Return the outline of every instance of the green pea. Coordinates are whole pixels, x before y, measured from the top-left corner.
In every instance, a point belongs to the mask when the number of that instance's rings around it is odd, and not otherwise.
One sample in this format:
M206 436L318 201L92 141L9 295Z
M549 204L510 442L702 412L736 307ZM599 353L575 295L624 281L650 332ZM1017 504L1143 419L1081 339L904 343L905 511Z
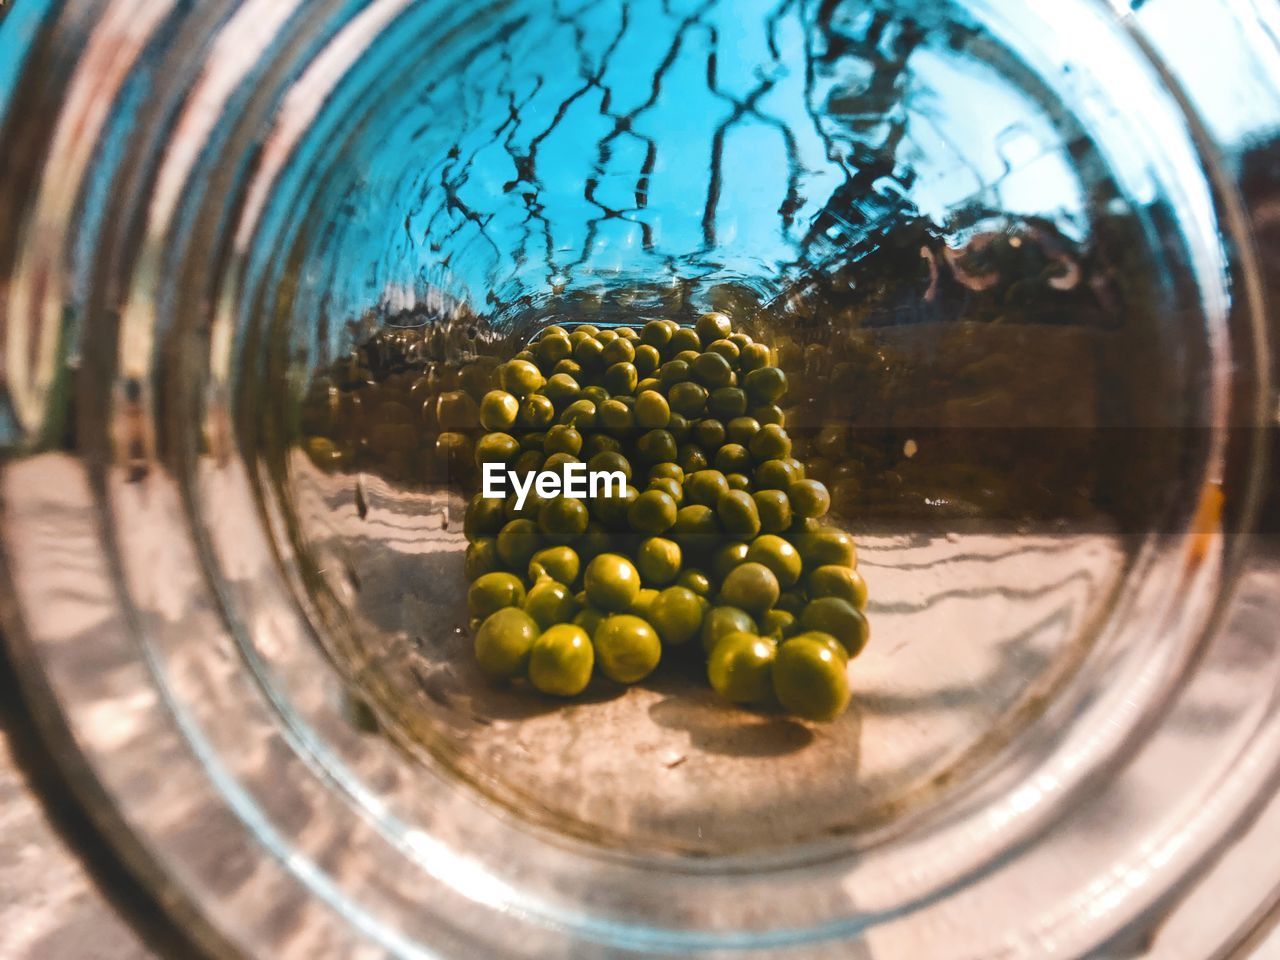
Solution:
M673 327L667 321L656 319L647 322L641 330L641 339L643 343L661 350L670 342L673 331Z
M628 521L632 529L641 533L653 535L664 533L675 524L678 508L676 501L668 494L658 489L651 489L639 494L628 510Z
M752 542L746 556L747 561L760 563L767 567L775 574L781 587L786 588L794 586L799 580L802 570L802 560L800 554L790 542L778 536L767 534L759 537Z
M689 475L684 487L686 499L692 504L698 504L715 507L723 495L729 492L730 488L725 475L717 470L701 470Z
M649 463L672 461L676 458L678 451L676 440L667 430L655 429L647 432L638 439L636 445L636 451L642 461Z
M466 549L464 564L464 574L468 581L473 581L489 573L501 571L501 561L497 551L497 546L495 537L477 537Z
M524 398L520 405L519 420L522 425L541 430L554 422L555 416L555 406L550 398L541 394L532 394Z
M580 500L567 497L550 498L541 508L538 515L538 529L549 542L557 544L568 544L585 532L590 518L586 505Z
M564 335L553 336L540 338L534 348L534 352L542 366L553 368L557 363L570 357L572 350L572 344L568 336Z
M668 401L672 410L688 417L699 417L703 411L708 397L707 389L698 384L686 381L673 385L668 393Z
M546 382L541 372L535 364L525 360L512 360L499 367L499 383L504 390L518 398L522 398L541 389Z
M604 386L611 394L630 394L634 392L639 380L637 368L631 362L620 362L612 365L605 371L604 380Z
M643 377L638 383L636 389L636 394L651 391L656 392L660 392L662 388L660 381L653 375L648 377Z
M746 560L748 545L742 542L731 542L722 545L716 549L711 559L711 573L717 580L722 581L738 566Z
M677 512L677 518L670 535L686 553L700 553L711 549L718 541L721 535L720 526L715 513L709 506L692 504L680 508Z
M806 569L815 569L820 566L835 565L853 568L857 566L857 558L856 547L852 538L845 532L836 528L823 526L816 529L804 532L792 539L801 554Z
M658 369L658 379L661 387L669 392L677 384L689 381L691 374L690 366L682 360L669 360Z
M678 544L671 540L659 537L650 537L641 542L636 555L636 566L645 585L663 586L672 582L681 573L682 552Z
M700 420L693 428L693 440L706 450L713 450L718 448L726 442L727 434L725 427L720 421L712 418Z
M581 387L578 380L573 376L564 372L553 374L546 382L542 389L542 393L551 400L557 408L565 407L581 395Z
M749 449L752 456L757 462L764 462L774 460L784 460L790 456L792 448L791 440L783 428L775 424L763 425L760 430L750 441Z
M661 364L661 355L655 347L647 344L643 344L635 348L633 362L637 369L638 374L643 378L649 377L657 371Z
M676 585L688 589L700 597L705 599L711 595L712 585L708 576L700 570L689 568L682 571L676 579Z
M692 473L707 469L709 465L706 455L700 448L692 444L685 444L678 448L676 461L685 473Z
M486 618L476 634L473 648L478 666L487 677L496 680L506 680L527 674L531 650L539 633L539 625L526 612L514 607L507 607L491 614Z
M628 340L634 343L638 343L640 339L638 329L631 327L620 327L618 331L619 336Z
M593 520L588 526L586 533L580 538L576 545L577 551L582 560L588 562L597 556L610 551L613 545L613 537L602 524Z
M805 465L799 460L793 456L784 459L784 462L790 466L796 481L804 480L807 476L807 471Z
M651 480L662 478L672 479L678 483L683 484L685 480L685 474L682 468L678 464L667 462L654 464L650 469L648 475Z
M504 564L513 569L525 569L532 556L545 545L535 522L524 518L508 521L497 535L497 551Z
M726 358L731 364L735 364L740 355L740 346L730 339L719 339L712 342L706 347L706 351L710 353L716 353Z
M474 456L476 465L481 466L486 463L511 464L520 453L520 447L518 441L513 437L504 433L488 433L476 443Z
M746 562L736 567L721 584L720 599L725 604L739 608L758 616L774 606L780 594L780 587L777 578L771 570L760 563Z
M762 635L780 642L792 636L798 628L797 619L792 613L775 608L765 613L760 620L760 631Z
M480 406L480 422L485 429L497 431L507 431L515 424L519 413L520 403L511 393L499 390L491 390L483 396Z
M739 358L739 365L742 370L749 372L769 366L773 361L772 352L765 344L757 343L751 343L741 347Z
M557 624L571 621L578 611L579 606L568 586L549 577L545 577L534 584L529 590L523 605L524 612L535 620L540 630L545 630Z
M587 464L588 470L592 472L621 472L628 482L632 479L633 471L629 460L619 452L612 450L602 450L591 457Z
M755 482L757 489L764 490L774 489L786 491L792 483L798 480L792 467L785 460L768 460L758 465L755 472Z
M820 481L803 479L793 482L787 489L793 512L798 516L808 519L820 518L828 512L831 500L827 488Z
M674 586L660 592L649 608L649 620L665 646L682 646L700 633L704 616L703 601L699 595L684 587Z
M737 490L747 492L751 492L752 486L752 481L748 475L741 473L730 473L725 476L731 490Z
M851 657L856 657L866 645L869 637L869 625L864 615L851 603L837 597L823 597L810 601L800 616L799 621L804 630L824 632L837 638Z
M560 424L569 425L582 430L591 430L597 425L598 415L596 404L592 401L587 399L579 399L569 404L561 414L559 420Z
M756 536L760 531L760 519L755 501L749 493L739 490L729 490L718 498L716 509L717 515L723 528L728 534L745 540Z
M752 417L739 416L730 420L727 425L727 441L747 446L749 450L751 441L762 429L762 425Z
M761 530L766 533L779 534L791 527L793 520L789 499L786 493L778 488L756 492L754 496L761 523Z
M544 452L549 455L557 453L566 453L576 457L581 452L583 444L582 434L573 425L558 424L547 431L544 443Z
M587 566L584 583L588 601L593 605L607 611L618 612L626 610L635 599L641 587L640 575L629 559L617 554L605 553L594 558Z
M744 472L751 470L752 460L749 450L738 444L726 444L716 451L714 461L716 468L725 473Z
M598 331L595 335L598 340L607 348L610 343L616 341L619 337L617 330L610 328L606 328Z
M689 365L692 376L694 362L700 354L699 349L687 349L674 354L673 359L681 361Z
M629 507L639 498L639 491L628 483L623 496L603 495L593 498L591 505L591 512L607 529L622 530L628 525ZM610 486L611 493L614 488Z
M661 657L661 643L654 628L641 618L625 614L607 617L599 626L594 637L595 650L602 673L619 683L632 684L647 677L657 666Z
M691 363L691 368L694 378L709 389L729 386L734 374L730 361L724 356L718 353L707 352L698 355Z
M545 432L525 432L518 437L523 451L527 452L531 451L542 452L546 436Z
M673 333L668 345L668 352L674 355L687 350L698 351L702 345L701 340L695 330L685 327L678 327Z
M598 421L600 425L611 432L620 434L630 430L634 425L634 416L631 409L624 403L616 399L608 399L597 407Z
M745 391L737 387L721 387L712 391L708 397L707 406L708 411L711 415L726 421L742 417L748 410L748 399Z
M648 621L650 608L658 596L659 591L655 589L642 587L631 605L627 608L626 613L630 615Z
M808 601L803 592L795 589L783 591L775 605L775 609L783 610L798 618Z
M496 536L506 519L503 499L486 498L477 493L470 501L464 514L464 534L469 541L485 536Z
M633 363L636 355L636 350L633 344L626 338L616 337L606 344L603 353L604 362L609 365L615 365L621 363Z
M571 378L576 382L583 372L581 365L571 358L566 358L556 363L551 372L553 377L548 378L548 382L557 375L566 375Z
M766 404L754 407L751 411L751 415L764 425L773 424L786 427L787 418L783 411L775 404Z
M744 610L728 606L715 606L705 613L700 634L701 642L705 653L710 655L721 639L728 635L740 632L754 634L757 629L756 621Z
M576 582L580 569L580 560L578 555L570 546L553 546L539 551L533 556L528 566L528 575L532 581L543 575L549 576L562 584L571 585Z
M674 501L678 507L683 505L684 499L683 487L675 480L668 478L659 477L650 481L649 487L652 489L660 490L668 494Z
M581 456L589 460L603 453L609 453L620 454L622 450L622 443L615 438L597 431L589 434L584 440Z
M833 720L846 709L851 696L844 662L826 646L811 637L800 636L783 643L778 650L772 672L774 693L781 705L790 712L804 718L819 721Z
M670 418L670 410L667 400L661 393L651 390L647 390L638 394L636 402L635 415L636 426L647 429L662 429L666 427Z
M780 368L770 366L753 370L746 374L743 383L749 398L756 404L772 404L787 393L787 377Z
M543 467L546 471L561 473L568 464L580 462L579 458L567 453L555 453L547 457L544 462Z
M696 324L696 332L701 344L707 344L729 337L733 332L732 323L729 317L719 312L709 312L701 315Z
M825 565L817 568L810 573L808 579L809 596L815 600L826 597L836 597L849 603L860 611L864 611L867 603L868 591L865 581L859 572L846 566L836 565Z
M778 650L771 640L745 632L735 632L725 636L716 644L710 655L707 668L709 684L721 696L733 703L747 704L762 703L769 699L773 688L773 665Z
M529 679L535 688L546 694L567 697L577 696L589 683L595 659L595 653L591 639L581 627L568 624L559 624L542 633L535 641L530 651L529 666Z
M526 596L525 590L520 578L511 573L491 572L477 578L471 585L468 591L468 611L470 616L482 619L503 608L522 606Z
M584 370L600 369L603 365L603 344L593 336L585 336L578 340L574 347L574 359L583 366Z

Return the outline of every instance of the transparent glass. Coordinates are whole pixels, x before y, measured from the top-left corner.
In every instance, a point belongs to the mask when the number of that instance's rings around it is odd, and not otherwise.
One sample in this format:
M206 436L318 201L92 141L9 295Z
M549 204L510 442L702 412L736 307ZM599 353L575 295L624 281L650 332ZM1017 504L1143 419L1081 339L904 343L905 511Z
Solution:
M1258 202L1241 191L1278 118L1266 9L1223 5L1221 53L1264 92L1230 115L1199 59L1176 56L1193 14L1156 0L1135 14L1096 2L552 3L536 2L34 2L0 20L0 443L5 634L48 738L120 852L209 951L269 956L450 955L1072 956L1139 942L1262 812L1278 769L1274 573L1253 556L1274 403ZM621 322L715 308L776 343L793 385L788 429L831 469L842 522L854 532L871 592L872 645L853 667L854 709L827 727L729 709L677 674L565 707L485 684L470 662L461 556L462 485L435 447L438 425L417 422L411 448L378 447L381 406L438 400L552 322ZM1224 952L1256 922L1280 876L1195 927L1201 942ZM353 402L342 378L389 347L410 361ZM317 434L343 450L335 461L307 455Z

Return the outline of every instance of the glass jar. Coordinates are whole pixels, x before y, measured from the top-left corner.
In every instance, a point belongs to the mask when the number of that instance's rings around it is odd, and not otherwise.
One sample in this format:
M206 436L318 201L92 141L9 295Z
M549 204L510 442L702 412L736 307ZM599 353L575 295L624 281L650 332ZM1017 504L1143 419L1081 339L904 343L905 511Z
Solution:
M1106 5L1100 2L554 3L531 2L27 0L0 19L0 443L0 565L5 636L45 738L116 849L200 945L214 953L272 956L603 955L933 956L1224 955L1252 934L1280 889L1274 850L1280 723L1267 449L1276 410L1267 298L1279 93L1273 7L1239 0ZM827 728L729 710L675 680L562 708L477 683L467 657L459 493L431 444L442 425L418 423L410 445L374 439L391 378L420 373L428 399L461 392L548 322L690 316L718 308L776 344L797 388L791 420L811 452L826 460L872 587L873 645L854 668L855 709ZM353 401L338 383L352 365L375 392Z

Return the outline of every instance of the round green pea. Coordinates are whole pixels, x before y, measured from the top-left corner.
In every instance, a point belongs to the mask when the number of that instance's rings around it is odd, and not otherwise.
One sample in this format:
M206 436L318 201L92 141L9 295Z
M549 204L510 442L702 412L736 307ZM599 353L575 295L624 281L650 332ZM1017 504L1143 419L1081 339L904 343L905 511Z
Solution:
M632 479L633 471L630 461L622 454L613 450L604 450L595 454L587 461L587 469L592 472L618 472L623 474L624 478L628 481Z
M792 483L787 489L793 512L797 516L808 519L820 518L828 512L831 502L829 493L825 485L816 480L801 479Z
M658 370L661 364L661 356L658 350L651 345L643 344L635 348L634 357L632 361L636 367L639 375L645 378L649 377Z
M603 366L603 345L595 336L585 336L578 339L574 347L574 359L583 366L584 370L594 370Z
M766 533L779 534L789 529L794 522L789 499L784 490L776 489L758 491L753 495L761 521L761 530Z
M762 462L756 468L754 478L757 489L764 490L774 489L786 491L792 483L799 479L790 465L785 460L775 459Z
M743 383L749 398L757 405L772 404L787 393L787 377L780 368L770 366L753 370L746 374Z
M648 621L650 608L659 595L659 591L655 589L642 587L635 599L625 612L630 615Z
M661 591L649 607L648 618L664 644L668 646L677 646L685 644L699 634L704 617L704 602L700 596L687 588L679 586L673 586Z
M751 343L741 347L739 358L739 367L748 372L769 366L773 361L771 350L764 343Z
M806 569L815 569L820 566L831 565L846 566L852 568L857 566L857 553L853 538L838 528L821 526L816 529L805 531L793 539L802 557Z
M682 551L678 544L671 540L659 537L650 537L641 542L636 555L636 566L644 583L656 586L663 586L672 582L681 573Z
M567 544L583 534L586 530L590 518L588 509L582 501L567 497L557 497L545 501L538 514L538 528L550 543Z
M712 589L712 584L709 577L700 570L688 568L680 572L675 584L690 590L700 597L705 599L710 596Z
M717 580L722 581L738 566L745 561L749 548L745 542L729 542L718 547L711 558L711 573Z
M829 721L835 719L846 709L851 696L844 662L826 646L812 637L800 636L784 642L778 650L773 666L772 676L774 693L781 705L790 712L804 718L817 721Z
M499 367L499 381L503 389L517 398L522 398L541 389L546 382L541 372L536 365L528 361L515 359Z
M708 399L707 406L708 412L712 415L723 420L727 421L742 417L748 410L748 399L745 391L737 387L721 387L712 391Z
M757 506L751 494L740 490L729 490L721 495L716 505L716 511L721 525L727 534L746 540L755 537L760 531L761 525Z
M505 524L497 536L497 551L504 564L513 569L520 570L526 568L533 555L544 547L544 541L534 521L523 518L512 520Z
M654 464L650 469L648 475L651 480L662 478L672 479L678 483L683 484L685 480L685 474L682 468L677 464L669 462Z
M750 441L749 450L753 458L758 462L786 459L791 455L792 443L784 428L775 424L763 425Z
M557 408L566 406L581 395L581 388L577 379L572 375L563 372L553 374L546 382L542 389L542 393L551 400Z
M520 578L510 573L492 572L483 575L474 581L468 591L468 611L471 617L483 619L504 608L513 607L521 607L526 597L526 593Z
M738 416L730 420L726 427L728 441L750 447L750 441L763 430L761 424L753 418L745 416Z
M633 363L637 352L631 341L625 338L616 337L605 345L603 356L605 363L611 365L622 363Z
M769 637L777 641L781 641L792 636L799 628L796 617L790 612L774 608L766 613L760 618L760 629L761 635Z
M817 631L832 635L842 644L850 657L855 657L864 649L869 637L869 625L864 615L851 603L837 597L822 597L809 601L799 618L800 626L807 631Z
M725 473L746 472L751 469L752 460L749 451L744 447L738 444L725 444L716 451L714 461L716 468Z
M573 455L566 453L554 453L544 459L543 470L561 473L568 464L580 462L579 458Z
M544 452L549 455L560 453L565 453L575 457L581 452L583 444L583 438L581 433L571 425L559 424L547 430L544 442Z
M692 473L709 468L709 462L704 452L694 444L685 444L679 448L676 460L677 464L687 473Z
M589 683L595 659L595 653L591 639L583 628L570 624L557 624L538 636L530 650L528 671L529 679L535 688L546 694L565 697L577 696Z
M684 504L684 495L683 488L680 483L670 478L660 477L651 480L649 485L650 489L655 489L660 490L668 494L675 502L678 507Z
M726 442L727 432L724 426L720 421L713 418L708 418L700 421L693 427L693 440L707 450L713 450L718 448Z
M717 470L702 470L690 474L684 485L685 496L689 503L715 507L719 502L720 498L729 492L730 487L723 473Z
M507 607L491 613L483 622L476 634L473 649L478 666L487 677L496 680L506 680L525 675L527 671L532 648L540 632L539 626L531 616L516 607Z
M630 394L634 392L639 380L637 368L630 362L620 362L608 367L604 375L604 386L611 394ZM623 343L627 341L617 341Z
M702 345L701 340L695 330L687 327L679 327L673 333L668 346L668 352L675 354L685 351L699 351Z
M574 401L567 406L559 417L559 422L576 428L588 430L594 429L598 421L598 412L596 404L592 400L583 398Z
M638 394L636 399L635 420L637 426L647 429L661 429L667 427L670 419L670 408L666 398L659 392L652 390L647 390Z
M658 379L661 387L669 392L677 384L688 381L691 375L690 366L683 360L670 360L661 365L658 371Z
M691 370L694 377L709 390L729 385L734 376L732 365L726 357L718 353L706 352L698 355L691 363Z
M740 355L740 346L731 339L719 339L708 344L706 348L707 352L719 354L732 363L736 363Z
M661 429L655 429L647 432L638 439L636 445L636 451L642 461L649 463L672 461L676 459L678 451L676 440L669 431Z
M756 621L744 610L729 606L715 606L705 613L700 634L701 642L705 653L709 655L724 636L739 632L754 634L757 629Z
M647 677L657 666L661 657L661 642L654 628L640 617L624 614L607 617L599 626L594 637L595 652L602 672L614 681L625 684L632 684Z
M553 368L559 362L568 358L572 352L572 343L567 335L554 335L540 338L534 347L534 352L543 368Z
M650 489L639 494L635 501L629 506L627 515L629 524L634 531L646 534L656 535L664 533L675 524L678 508L674 499L662 490Z
M746 561L759 563L767 567L775 574L781 587L786 588L794 586L799 580L803 567L801 555L790 542L777 535L766 534L758 537L751 544L745 557Z
M520 405L519 421L522 425L538 429L542 429L552 424L555 418L555 407L550 398L541 394L532 394L524 398Z
M692 432L692 422L682 414L676 413L672 413L667 425L667 429L677 441L678 443L682 443L688 440Z
M707 505L691 504L680 508L677 512L676 522L671 530L670 537L678 542L686 553L699 554L713 547L720 540L721 530L715 512Z
M641 587L640 574L630 560L618 554L606 553L594 558L587 566L584 583L588 601L600 609L613 612L626 611L634 601Z
M747 632L735 632L724 636L715 646L710 655L707 671L710 684L718 694L731 702L744 704L761 703L769 699L773 688L773 667L777 651L776 645L770 640Z
M724 604L737 607L757 616L774 606L780 594L780 588L777 578L769 568L760 563L746 562L736 567L721 584L720 599Z
M696 334L701 344L709 344L715 341L727 338L733 333L732 322L728 316L719 312L709 312L701 315L696 324Z
M708 392L704 386L688 381L683 381L673 385L668 394L668 402L673 411L689 417L695 417L700 416L705 407L708 396Z
M477 538L470 543L466 550L464 562L464 574L468 581L473 581L489 573L501 571L501 561L497 551L496 538L487 536Z
M529 590L523 605L524 612L535 620L540 630L545 630L557 624L571 621L578 611L579 606L568 586L548 576L535 583Z
M730 473L725 476L731 490L735 490L751 492L752 484L750 477L742 473Z
M496 463L507 464L513 461L520 453L520 444L514 437L508 434L499 432L492 432L483 436L475 445L475 461L478 467L486 463Z
M531 580L536 580L543 575L549 576L562 584L571 585L577 580L580 569L580 560L578 554L570 546L553 546L539 551L532 557L528 566L528 574Z
M615 496L616 486L611 484L606 488L608 493L596 497L592 500L591 513L607 528L620 531L627 526L630 505L639 498L639 491L628 483L623 496Z
M493 498L486 498L477 493L469 502L464 515L464 534L468 540L472 541L482 536L495 536L505 522L504 500Z
M661 349L667 346L671 339L674 327L666 321L659 319L647 321L642 329L640 337L643 343Z
M797 632L792 636L803 636L814 640L829 648L843 664L848 662L849 656L843 645L832 635L818 631ZM801 629L797 621L794 627L797 631Z
M620 400L611 398L602 402L597 408L598 422L604 428L615 433L623 433L631 429L635 422L632 410Z
M488 430L507 431L515 424L519 413L520 403L513 394L500 390L491 390L483 396L480 406L480 417L481 425Z
M810 573L807 582L809 594L814 600L826 597L835 597L846 601L860 611L865 611L868 595L867 585L861 574L855 569L839 565L825 565L817 568Z

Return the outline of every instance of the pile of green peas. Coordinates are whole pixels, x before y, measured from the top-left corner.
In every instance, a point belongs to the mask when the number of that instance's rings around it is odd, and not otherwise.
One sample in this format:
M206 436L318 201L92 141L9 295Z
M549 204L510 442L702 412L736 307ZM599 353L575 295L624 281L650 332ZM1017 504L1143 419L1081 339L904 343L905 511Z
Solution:
M841 715L851 699L846 666L868 643L867 587L858 570L855 543L846 531L823 522L831 503L829 491L794 456L780 406L789 384L770 347L735 329L727 315L704 313L692 327L657 318L640 326L545 328L526 348L494 371L492 388L479 403L483 434L474 447L476 466L495 461L518 475L584 461L590 471L621 471L628 481L624 496L540 499L531 489L525 503L474 496L466 511L468 599L478 665L491 679L526 681L543 693L572 698L586 689L595 671L620 684L638 683L675 651L692 650L715 691L737 705L777 705L799 717L823 722Z

